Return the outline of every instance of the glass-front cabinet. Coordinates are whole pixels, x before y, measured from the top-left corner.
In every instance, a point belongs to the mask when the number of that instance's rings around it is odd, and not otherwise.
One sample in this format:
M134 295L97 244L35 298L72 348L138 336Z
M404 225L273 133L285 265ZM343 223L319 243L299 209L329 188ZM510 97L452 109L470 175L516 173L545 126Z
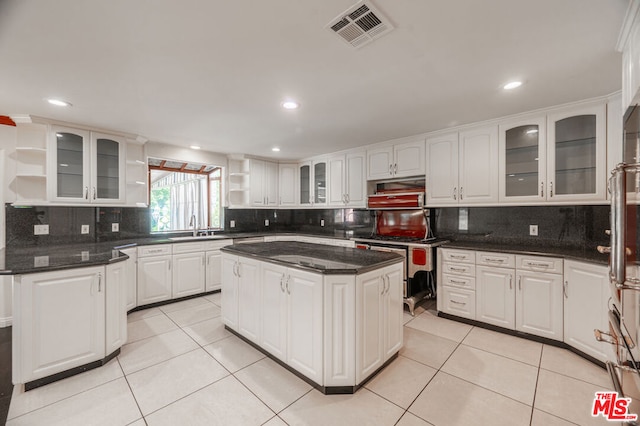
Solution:
M326 205L327 201L327 161L323 159L321 160L307 161L299 164L299 185L300 205L305 206Z
M504 201L523 202L530 201L534 202L544 200L545 196L546 166L545 162L546 144L546 128L545 117L536 117L528 119L515 121L499 125L499 148L500 160L499 165L500 199Z
M50 138L49 161L49 199L54 202L67 203L94 203L107 204L124 202L125 182L124 176L125 162L125 142L119 137L76 129L53 126Z
M500 124L499 147L500 160L499 164L500 202L528 203L553 202L561 203L578 202L606 201L606 106L601 103L596 105L576 107L554 111L545 116L522 118Z
M548 146L547 161L548 193L547 200L554 201L606 201L606 104L596 105L570 109L548 115Z

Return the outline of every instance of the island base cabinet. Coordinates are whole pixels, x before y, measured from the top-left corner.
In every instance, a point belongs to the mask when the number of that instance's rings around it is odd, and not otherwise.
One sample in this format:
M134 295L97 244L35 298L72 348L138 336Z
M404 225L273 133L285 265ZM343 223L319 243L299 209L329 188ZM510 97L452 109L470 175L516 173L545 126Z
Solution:
M352 386L355 382L355 367L354 358L356 342L355 321L355 278L351 275L330 275L325 277L324 288L324 386Z
M286 287L288 297L287 304L288 320L288 338L287 343L288 349L287 364L317 383L322 383L323 351L323 282L322 275L289 268Z
M222 289L222 277L221 273L222 257L220 250L214 251L206 251L206 270L205 291L209 292Z
M379 368L394 354L399 350L402 345L403 310L402 291L402 271L400 265L394 265L383 269L369 272L358 276L356 280L356 383L360 383L372 374Z
M21 275L14 277L14 316L12 353L13 365L13 384L25 383L102 359L105 355L105 290L104 267L90 267L79 269Z
M126 343L127 337L127 265L128 261L105 266L106 275L105 280L106 290L105 311L105 351L106 355L113 353Z
M287 267L267 263L263 263L260 274L262 291L261 298L261 339L260 346L277 358L285 362L287 361L287 295L285 285L287 274Z
M238 256L235 256L224 253L222 255L222 281L221 304L221 313L222 321L225 325L234 330L238 331L238 277L236 271L239 260Z
M125 261L126 287L126 294L127 298L126 307L127 311L134 309L137 305L137 248L128 248L119 250L130 257Z
M259 271L260 263L254 259L240 258L236 268L237 287L238 303L243 306L238 312L238 331L244 336L256 343L259 343L260 337L260 314L261 310L260 301L260 290Z

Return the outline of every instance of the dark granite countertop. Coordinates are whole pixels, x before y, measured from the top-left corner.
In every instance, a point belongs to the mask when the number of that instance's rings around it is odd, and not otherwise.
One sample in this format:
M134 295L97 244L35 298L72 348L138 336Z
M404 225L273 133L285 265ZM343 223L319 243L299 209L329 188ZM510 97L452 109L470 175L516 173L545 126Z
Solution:
M451 241L441 246L445 248L466 249L480 251L501 252L506 253L535 255L553 257L561 257L566 259L590 262L600 264L608 264L609 260L609 255L599 253L596 249L549 246L529 246L520 244L504 242L506 243L470 241Z
M363 250L351 248L328 246L317 244L297 242L265 242L267 243L244 244L223 247L221 251L233 254L254 258L259 260L322 274L359 274L401 262L403 258L397 254L387 252Z

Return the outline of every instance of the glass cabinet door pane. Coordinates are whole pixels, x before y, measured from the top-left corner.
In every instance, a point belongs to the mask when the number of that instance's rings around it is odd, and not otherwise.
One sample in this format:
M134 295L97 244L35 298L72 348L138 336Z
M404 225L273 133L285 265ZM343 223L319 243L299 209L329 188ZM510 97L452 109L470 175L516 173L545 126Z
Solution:
M640 162L640 110L637 106L630 114L625 115L626 120L624 124L623 157L623 161L628 164L636 163ZM627 192L640 192L640 174L627 173Z
M96 142L97 152L97 198L102 199L119 199L119 143L109 139L98 138Z
M84 156L84 140L82 136L73 133L65 132L56 132L57 170L57 197L80 198L84 198L86 194L83 192L86 190L83 186Z
M591 194L596 192L596 116L592 114L575 116L560 120L555 123L555 193L559 195L566 194Z
M309 204L311 200L310 199L310 165L304 165L300 167L300 204Z
M506 147L505 160L506 164L505 171L506 175L505 180L505 193L507 197L524 196L534 196L538 193L539 171L539 125L524 125L510 129L505 132Z
M314 166L314 199L315 203L326 203L326 163L322 162L323 163L316 163Z

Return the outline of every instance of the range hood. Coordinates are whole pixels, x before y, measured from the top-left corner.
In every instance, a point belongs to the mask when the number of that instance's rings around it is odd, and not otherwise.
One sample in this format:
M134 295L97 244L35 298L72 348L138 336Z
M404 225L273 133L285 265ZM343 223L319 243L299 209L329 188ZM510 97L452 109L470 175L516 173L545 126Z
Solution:
M424 208L424 204L425 192L423 187L421 190L414 190L408 191L405 189L392 189L377 191L376 194L369 195L367 205L369 209L387 210L396 209L420 209Z

